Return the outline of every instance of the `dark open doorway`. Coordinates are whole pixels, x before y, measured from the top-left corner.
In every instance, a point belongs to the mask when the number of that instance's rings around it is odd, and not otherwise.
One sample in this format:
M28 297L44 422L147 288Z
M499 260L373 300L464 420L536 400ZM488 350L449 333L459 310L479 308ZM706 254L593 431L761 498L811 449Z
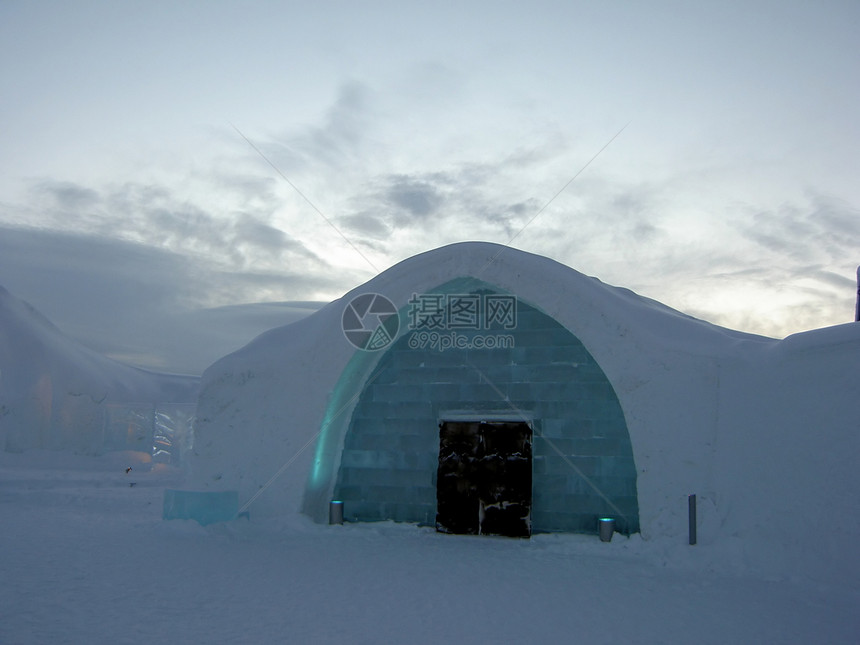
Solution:
M437 530L445 533L496 535L515 537L529 537L531 532L532 472L532 430L526 422L445 421L440 424L440 445L437 484Z

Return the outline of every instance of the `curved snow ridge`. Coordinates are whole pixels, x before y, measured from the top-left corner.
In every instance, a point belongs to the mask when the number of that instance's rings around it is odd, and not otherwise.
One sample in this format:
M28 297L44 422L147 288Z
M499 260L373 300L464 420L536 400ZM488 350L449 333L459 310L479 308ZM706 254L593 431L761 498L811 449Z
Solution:
M787 336L779 344L779 349L790 352L816 351L824 348L849 350L853 347L860 348L860 322L850 322L829 327L801 332Z
M30 380L49 374L55 382L76 384L71 389L76 388L97 399L112 398L120 400L174 400L193 401L197 396L198 377L160 373L124 364L104 356L68 337L35 308L0 286L0 368L7 377L4 384L5 393L11 394L22 387L27 388Z
M620 336L632 335L645 344L659 343L662 347L698 353L717 353L722 355L733 346L739 351L749 351L750 346L769 346L778 340L727 329L688 315L625 288L611 286L551 259L497 244L485 242L460 242L422 253L398 263L302 320L266 332L233 354L245 356L270 343L295 342L303 344L322 342L327 338L336 342L341 334L341 316L347 303L362 293L379 293L391 300L399 309L406 306L413 294L429 291L457 278L476 278L520 297L539 308L565 326L588 346L590 335L605 335L609 327ZM223 366L223 358L210 367Z

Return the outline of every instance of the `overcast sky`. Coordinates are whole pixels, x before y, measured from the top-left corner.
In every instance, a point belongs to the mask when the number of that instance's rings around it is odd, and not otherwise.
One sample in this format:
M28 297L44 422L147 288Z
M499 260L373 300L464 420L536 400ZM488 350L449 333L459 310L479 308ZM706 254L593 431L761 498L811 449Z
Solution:
M241 345L266 326L293 319L313 301L330 301L405 257L455 241L487 240L533 252L723 326L777 337L854 319L855 270L860 260L860 125L860 2L847 1L577 2L31 2L0 0L0 284L38 308L63 330L112 356L157 369L198 371L222 349L216 344L187 355L201 321L233 321L218 329ZM297 305L242 308L235 304L299 301Z

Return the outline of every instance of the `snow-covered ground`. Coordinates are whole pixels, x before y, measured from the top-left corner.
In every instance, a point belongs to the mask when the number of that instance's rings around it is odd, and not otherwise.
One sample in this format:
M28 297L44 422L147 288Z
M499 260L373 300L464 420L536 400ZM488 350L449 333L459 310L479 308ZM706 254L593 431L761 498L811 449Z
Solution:
M852 579L813 582L788 570L781 576L764 577L747 572L741 558L734 562L715 547L615 536L611 544L583 535L536 535L529 540L443 535L429 529L391 523L332 526L314 524L304 516L241 519L204 528L191 521L161 520L163 489L182 486L183 472L160 465L150 467L147 454L124 452L91 457L30 450L22 454L0 453L0 643L268 643L272 642L405 643L856 643L860 629L860 585Z

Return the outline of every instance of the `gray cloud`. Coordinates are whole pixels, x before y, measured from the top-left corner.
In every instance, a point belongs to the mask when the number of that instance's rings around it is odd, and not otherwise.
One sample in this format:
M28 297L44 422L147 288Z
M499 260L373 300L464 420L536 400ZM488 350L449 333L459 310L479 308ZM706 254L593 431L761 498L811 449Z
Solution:
M551 193L531 184L531 178L568 151L565 137L555 131L514 149L495 160L476 162L460 156L444 169L421 167L419 155L408 172L386 170L384 163L376 170L367 166L368 158L379 162L387 149L401 150L402 142L379 140L374 133L386 130L391 119L402 119L402 113L392 114L389 107L380 105L380 97L365 83L351 82L342 85L332 105L322 113L318 124L294 128L289 132L255 142L268 160L329 217L366 247L385 251L387 237L394 231L416 227L423 232L431 231L438 235L450 230L466 234L470 228L498 231L494 239L509 239L528 219ZM417 68L418 75L429 77L434 84L458 86L458 78L435 63ZM324 203L328 194L334 195L342 211L336 212ZM426 85L406 82L407 91L426 90Z
M741 226L741 234L766 250L782 254L801 262L824 258L837 262L842 258L856 258L860 244L860 211L845 202L817 194L810 194L808 204L786 204L777 210L756 212L749 223Z
M569 176L557 170L569 162L574 144L565 136L553 136L494 160L477 162L462 158L442 169L427 168L395 173L366 174L362 185L353 185L346 199L351 208L336 221L358 244L384 255L403 257L436 245L469 238L506 242L522 232L515 243L640 292L722 324L779 336L791 323L756 312L743 320L737 308L757 303L739 300L734 311L722 304L728 291L749 299L778 285L789 285L806 299L795 319L814 320L809 311L837 311L839 291L845 284L840 266L860 248L860 217L852 206L819 195L773 210L756 210L732 203L727 214L701 212L701 206L714 200L695 201L690 186L713 184L707 167L649 183L632 184L602 175L598 162L567 188L535 221L528 223L579 168L569 167ZM344 103L370 120L370 94L363 94L363 101ZM351 155L369 144L358 136L341 138L352 146ZM680 206L687 197L692 207L688 213ZM715 304L706 304L709 290Z
M860 217L853 207L820 195L773 210L747 208L740 216L709 215L714 239L695 239L696 214L679 213L675 196L683 191L691 173L650 184L632 184L602 175L596 162L529 224L593 151L582 152L570 138L555 132L489 160L467 150L441 167L422 167L418 158L406 169L379 162L387 142L374 140L384 114L371 87L360 83L343 84L330 108L321 112L319 122L257 142L268 158L313 200L330 198L340 211L326 213L353 243L389 261L465 238L506 242L522 232L515 245L553 258L686 311L728 326L779 335L784 322L762 320L759 313L742 316L706 302L707 296L788 285L803 295L793 314L795 321L817 319L809 312L837 312L842 306L846 260L856 265L860 238ZM242 152L195 180L230 197L221 208L218 194L204 204L184 196L193 192L142 181L95 187L48 179L33 186L30 203L13 213L12 221L33 220L55 232L6 229L0 242L0 284L28 298L61 326L112 355L146 356L167 366L196 342L187 325L192 313L236 301L283 301L344 292L351 285L303 241L275 223L287 200L298 197L243 141L236 139L234 149ZM185 362L198 371L205 362L204 352ZM290 217L316 218L316 214L300 211Z
M302 243L266 221L275 209L272 196L266 196L256 211L212 213L192 203L178 199L165 187L128 182L99 191L65 182L42 181L31 188L40 221L60 230L73 230L101 236L137 242L157 248L215 259L240 269L252 268L264 260L274 263L281 261L300 265L310 270L323 270L326 263ZM245 182L233 186L253 189L257 183ZM80 208L80 195L86 195L86 208Z
M722 257L720 264L698 261L690 254L686 270L693 266L715 290L751 294L742 302L744 311L726 312L717 307L700 311L703 317L727 326L780 337L793 332L851 320L854 300L854 270L860 260L860 213L853 205L810 191L805 200L782 205L772 210L758 210L750 217L740 217L730 223L736 238L727 237L724 245L734 252L729 258ZM780 302L771 309L765 308L764 301ZM743 268L729 271L731 266Z
M90 188L86 188L70 182L43 182L41 188L53 198L59 208L65 212L76 212L85 209L91 208L100 201L100 197L98 193Z
M511 155L496 162L463 162L447 170L416 171L408 174L396 173L377 175L355 190L350 199L354 211L337 219L341 224L362 238L362 243L384 251L387 247L386 238L391 231L415 229L418 235L430 234L441 243L477 237L505 242L515 235L539 210L543 204L540 197L534 196L534 186L521 189L511 187L511 176L530 175L558 153L553 144ZM444 239L453 234L454 239Z
M856 281L847 275L842 275L826 269L816 267L809 270L807 274L823 285L829 285L840 293L848 293L856 285ZM860 259L858 259L857 263L860 263Z
M606 282L622 285L691 314L731 328L780 337L790 333L850 320L854 300L853 275L860 258L860 212L849 203L811 192L804 198L767 211L733 203L726 215L689 213L666 207L666 195L678 191L673 179L662 184L631 186L607 184L598 178L581 181L571 199L563 199L529 227L517 242L581 270L597 275ZM568 201L577 205L568 209Z
M417 180L407 176L397 175L389 178L389 184L383 197L399 208L395 218L399 224L412 218L423 218L436 214L444 201L438 186L426 181Z
M315 291L338 291L342 288L333 278L285 270L275 273L220 269L212 264L165 249L94 235L73 234L41 229L0 228L0 284L41 311L63 331L97 351L149 368L181 372L197 373L225 353L236 349L273 323L287 324L309 306L291 307L284 304L282 313L248 316L234 309L236 321L228 324L222 314L218 327L199 326L202 314L212 304L242 301L305 299Z
M371 98L373 94L370 86L356 81L341 84L334 102L322 115L321 124L301 127L256 144L271 163L288 176L317 169L324 169L328 172L345 166L362 164L361 155L370 130L374 127Z
M391 233L391 226L381 217L371 212L361 212L339 218L337 222L351 232L356 233L366 240L368 239L384 239Z

